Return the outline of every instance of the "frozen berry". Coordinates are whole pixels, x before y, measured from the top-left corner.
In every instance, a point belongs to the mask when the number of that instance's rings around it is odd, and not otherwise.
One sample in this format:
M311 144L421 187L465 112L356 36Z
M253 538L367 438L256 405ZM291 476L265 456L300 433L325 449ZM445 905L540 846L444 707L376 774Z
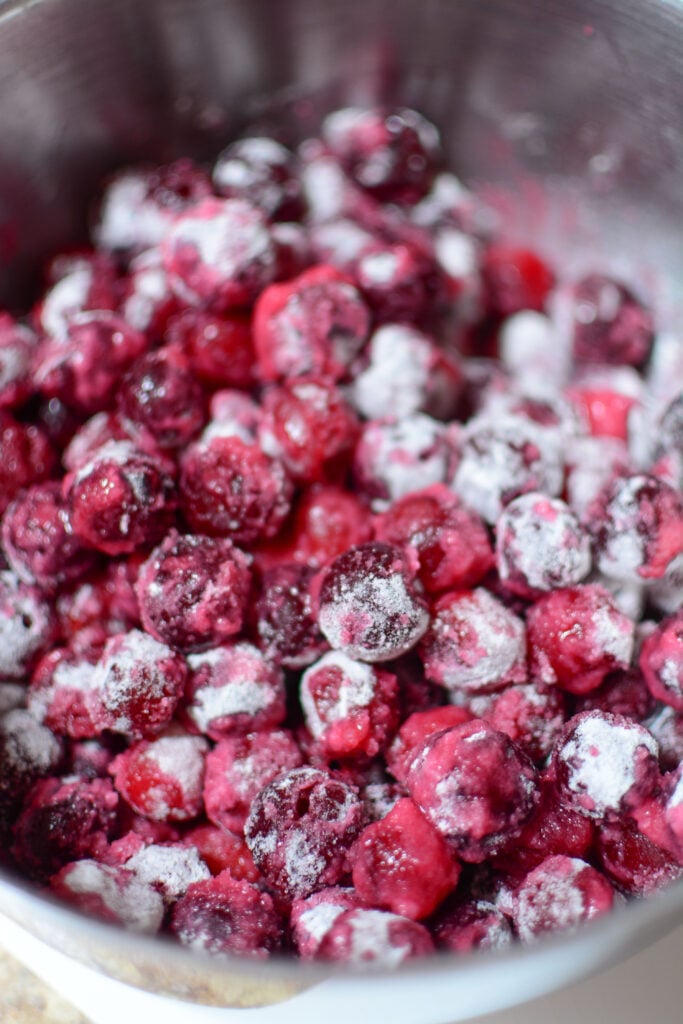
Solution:
M105 250L127 253L146 250L159 244L179 214L210 194L211 188L208 178L203 170L186 157L167 165L121 171L113 177L105 189L94 233L98 246Z
M591 274L579 281L574 288L572 299L573 305L574 356L578 363L623 364L639 367L647 360L653 340L653 318L648 308L641 303L627 287L612 278L598 274Z
M55 465L55 455L46 434L37 426L19 423L6 411L0 409L0 513L4 512L8 504L25 488L51 478Z
M334 112L325 119L322 129L323 139L354 181L383 202L395 201L412 203L423 197L433 182L440 156L439 136L435 127L416 112L407 108L367 109L350 107Z
M169 647L138 629L108 639L97 667L95 684L98 688L100 701L99 720L101 727L135 738L157 734L170 721L183 692L186 675L185 661Z
M338 486L323 485L312 488L304 492L295 510L292 527L293 559L313 567L321 567L351 547L361 544L370 539L371 531L366 508L354 494Z
M311 483L324 477L328 471L348 460L358 429L356 418L339 390L329 382L317 377L299 377L291 382L272 388L265 393L263 400L264 421L262 443L268 454L280 458L295 479Z
M65 260L59 257L53 266L55 279L38 306L35 319L42 332L53 340L66 339L72 319L87 311L113 311L117 305L117 283L114 265L110 259L100 253L90 253Z
M297 220L303 211L300 186L297 176L294 156L288 149L273 139L266 137L247 137L231 144L217 158L212 173L214 186L220 195L231 198L245 199L257 206L270 218L281 220Z
M248 388L253 383L255 358L253 346L250 319L246 314L236 312L229 315L218 315L200 310L187 309L170 321L167 331L168 342L180 346L186 353L191 363L193 373L210 388L223 387Z
M407 779L408 788L413 799L440 833L448 839L452 847L463 860L477 864L514 844L533 812L539 798L536 773L531 763L504 733L498 732L485 722L475 720L435 733L412 762Z
M191 306L208 307L217 312L221 312L251 305L260 293L274 278L276 271L276 252L265 218L258 208L243 199L219 199L212 197L202 200L177 217L162 241L163 264L175 293Z
M521 496L510 503L504 510L496 525L496 551L499 576L509 590L525 598L532 598L539 593L580 583L589 573L591 565L590 539L570 509L560 499L552 499L538 493L529 493Z
M259 874L254 865L249 851L242 837L226 829L209 824L197 826L184 833L181 842L190 848L196 850L213 875L217 875L227 869L233 878L254 882L258 880Z
M643 726L616 715L592 711L581 713L570 720L555 750L554 761L559 791L567 804L587 816L598 820L622 816L651 796L658 782L658 748L656 740Z
M290 668L300 668L310 664L326 647L326 643L318 627L311 597L311 581L315 570L296 564L282 564L271 569L263 574L258 598L255 605L256 627L260 644L268 661Z
M427 628L429 621L426 605L409 567L408 561L400 549L392 545L371 542L350 549L332 562L323 572L318 599L318 622L323 633L332 646L353 658L371 662L382 661L400 656L415 645Z
M545 688L530 683L508 686L499 692L476 696L468 702L469 709L478 717L485 719L497 730L506 733L534 762L542 762L552 750L564 724L566 710L564 696L556 687Z
M630 895L648 896L683 876L683 869L675 859L630 823L612 823L601 825L597 833L596 848L598 862L606 875L620 890Z
M286 730L262 730L241 736L234 736L221 739L206 758L206 772L204 786L204 800L207 816L216 824L240 834L244 827L252 802L259 792L283 772L298 768L303 764L303 756L291 733Z
M404 784L412 762L429 739L436 733L470 721L473 716L466 708L453 705L447 705L414 712L404 720L386 755L387 766L394 777Z
M425 927L410 919L386 911L359 908L346 910L335 919L323 937L316 953L316 959L342 962L355 967L374 966L394 968L410 958L428 955L434 948L430 933Z
M531 817L524 827L516 843L494 859L495 866L513 878L521 878L550 856L561 854L571 857L588 858L596 835L592 820L575 810L561 799L553 782L547 780L541 784L540 799Z
M536 680L547 685L555 684L572 693L582 695L598 687L608 673L616 669L629 667L633 650L634 636L634 623L618 610L612 598L604 588L596 584L585 584L577 587L556 590L542 597L529 611L527 617L527 629L531 674Z
M29 397L33 390L32 371L34 355L37 345L37 338L31 330L17 322L7 313L0 312L0 408L17 408Z
M382 420L370 421L364 425L354 456L354 476L357 489L363 497L370 500L375 511L383 511L393 502L411 493L447 480L453 459L453 452L447 431L442 424L421 412L400 419L392 417Z
M492 950L506 948L513 940L513 933L510 921L494 903L484 900L475 900L458 904L439 917L434 927L434 936L438 948L458 953L466 953L475 949Z
M346 869L348 850L360 831L362 824L362 804L354 790L328 773L314 768L302 767L283 773L261 791L254 799L245 826L245 837L255 862L272 889L283 899L289 901L338 882Z
M387 745L398 724L398 689L396 677L390 673L352 659L337 650L324 655L303 674L301 681L301 700L307 727L330 759L362 756L373 757Z
M350 852L354 885L358 894L366 904L382 908L412 919L419 920L430 915L456 885L460 874L460 866L452 855L444 838L409 798L398 802L382 820L367 826L356 841Z
M179 348L166 346L139 358L128 371L119 387L117 398L119 412L122 418L130 424L134 432L148 433L162 449L174 449L184 446L202 427L204 420L203 397L201 387L193 375L190 361Z
M453 692L474 693L498 689L511 682L524 682L526 677L526 639L523 621L507 608L483 587L470 591L458 591L446 594L438 599L433 608L431 621L420 648L426 676Z
M386 512L374 519L374 532L378 540L409 548L416 554L419 564L418 575L425 589L431 593L470 587L479 583L493 564L493 555L486 527L476 513L465 507L448 488L439 483L423 490L412 492L393 504Z
M175 822L190 820L198 816L203 806L202 792L205 760L208 744L203 738L184 734L176 731L150 741L144 740L134 744L116 757L110 767L116 789L136 812L154 821Z
M462 373L454 360L447 357L427 335L410 326L391 323L381 327L373 333L367 350L369 359L367 367L357 374L350 389L351 400L360 413L369 419L382 419L393 416L403 418L417 412L424 412L437 419L449 419L455 411L462 385Z
M138 878L133 872L121 867L104 864L92 859L84 859L66 865L50 881L51 891L68 903L95 917L124 926L132 931L154 934L161 928L164 914L164 904L161 896L154 887Z
M181 536L173 529L159 547L154 550L140 571L136 586L143 626L155 638L185 652L195 651L218 646L240 632L246 610L250 585L249 559L227 539L192 535Z
M654 712L656 702L645 680L643 673L636 669L619 669L608 674L600 686L573 702L576 712L587 710L599 710L620 715L640 723Z
M494 243L485 250L481 270L484 292L484 302L487 309L496 316L504 317L526 310L542 311L554 282L554 276L547 264L532 250Z
M125 281L123 294L119 306L119 311L122 316L131 326L145 335L149 341L155 341L164 335L169 319L177 313L178 302L170 287L167 275L162 265L159 249L152 249L142 253L131 261Z
M658 700L673 707L678 712L683 712L683 613L679 613L664 620L644 641L641 648L639 663L646 682L653 696Z
M551 497L558 495L563 484L563 460L560 437L551 429L542 427L524 416L494 418L483 414L465 427L460 457L451 485L455 492L488 523L494 524L507 504L522 494L539 491Z
M64 757L63 745L59 738L47 727L39 723L28 710L18 707L3 713L0 717L0 835L4 849L9 847L7 828L19 811L27 793L36 782L56 771Z
M110 441L95 452L91 460L64 479L64 493L70 509L73 531L88 545L109 555L125 554L158 541L171 524L174 501L172 480L159 460L143 452L127 441Z
M73 860L101 855L117 829L119 798L109 780L101 779L90 781L50 778L37 782L28 796L22 812L15 825L13 855L22 868L31 878L44 882L66 864Z
M318 266L285 283L271 286L263 292L256 306L254 318L254 340L261 378L266 381L316 374L338 380L346 375L352 362L365 343L370 325L370 314L361 296L345 276L328 266Z
M583 923L607 912L612 908L615 897L614 891L606 877L581 859L558 855L549 858L530 873L515 894L513 906L513 919L521 941L528 942L545 933L576 928Z
M95 671L96 653L80 654L70 647L51 649L39 662L33 674L28 695L28 706L32 714L59 735L66 735L76 738L94 737L100 733L100 697L97 677Z
M618 478L601 493L588 513L588 527L593 539L597 567L607 576L620 580L638 582L661 579L671 564L683 551L683 499L678 491L666 483L652 476L638 475Z
M374 315L375 323L382 324L406 323L418 325L435 322L439 310L439 304L443 305L444 283L434 256L425 251L403 243L374 242L364 247L352 265L351 273Z
M336 919L345 911L362 905L354 889L349 887L334 886L315 893L307 897L295 900L291 907L290 924L294 944L300 957L306 961L314 958L326 933Z
M269 458L255 445L246 443L236 436L217 436L206 442L192 445L181 458L180 492L183 511L194 531L212 536L226 536L237 542L249 543L258 538L272 536L277 532L289 511L291 484L281 464Z
M226 871L212 879L192 884L185 895L177 902L173 910L170 926L171 931L183 945L210 953L247 956L262 959L279 949L283 938L282 922L271 897L246 881L235 879Z
M51 608L40 591L21 582L15 574L9 571L0 571L0 679L24 679L40 656L46 649L54 635L54 620Z
M38 352L34 369L37 388L46 396L58 398L82 414L90 414L110 407L121 375L147 347L144 336L116 314L100 310L78 314L71 318L66 335L62 338L48 338L42 344Z
M69 513L62 498L60 486L57 482L33 485L19 495L7 508L2 520L2 542L4 552L11 567L23 582L36 584L51 591L59 584L80 578L94 563L95 555L84 548L80 539L73 533Z
M280 724L285 715L285 691L282 671L266 659L260 651L249 643L237 643L219 647L189 656L190 677L185 714L198 730L216 740L228 735L265 729Z

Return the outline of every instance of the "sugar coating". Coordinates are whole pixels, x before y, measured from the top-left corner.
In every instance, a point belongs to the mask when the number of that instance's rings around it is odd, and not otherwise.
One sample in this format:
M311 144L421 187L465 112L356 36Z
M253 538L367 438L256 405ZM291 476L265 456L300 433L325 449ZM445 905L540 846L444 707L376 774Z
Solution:
M566 383L570 365L570 346L566 344L550 319L544 314L530 310L525 310L506 318L501 328L499 342L501 363L509 373L527 383L531 380L537 380L546 386L550 384L559 387Z
M206 741L201 737L173 735L159 738L147 747L144 757L158 766L161 773L173 779L180 787L185 794L191 794L201 787L204 768L204 757L207 747Z
M0 677L8 679L23 679L36 656L43 650L51 638L52 628L52 617L50 608L40 591L22 583L14 572L0 571Z
M350 395L355 408L369 419L381 419L392 416L402 418L420 411L424 406L430 370L434 360L433 344L428 337L413 327L401 324L389 324L381 327L374 333L368 346L369 367L357 375L350 389Z
M633 467L626 443L618 438L589 436L575 438L567 452L567 495L568 503L576 515L582 518L603 489L614 477L628 473Z
M552 433L521 417L507 417L494 420L484 417L471 421L464 431L460 459L450 484L453 490L488 523L494 524L508 502L523 493L539 490L552 497L559 495L563 481L563 460L558 441Z
M558 758L566 768L566 786L569 792L576 795L578 809L589 816L599 819L609 812L618 813L638 782L638 760L648 753L655 760L659 750L657 742L647 729L634 723L616 721L614 717L588 713L571 730L568 740L559 749Z
M372 701L376 687L376 674L372 666L355 660L340 651L334 651L326 654L304 672L301 682L300 698L308 727L314 737L320 738L332 722L345 719L353 709L367 707ZM341 681L333 703L325 706L324 718L311 690L317 673L336 669Z
M159 204L148 198L149 181L145 172L129 171L116 176L105 191L95 235L99 246L110 251L151 248L161 242L174 218L173 212L162 208Z
M429 614L407 572L406 564L399 550L388 545L369 544L350 550L332 563L322 584L318 622L322 632L332 647L342 651L350 657L373 662L400 656L416 644L429 625Z
M406 417L370 422L366 424L356 450L355 461L355 474L361 489L366 491L372 499L372 506L375 511L383 511L394 501L409 493L446 480L451 459L444 426L423 413L415 413Z
M520 587L523 595L529 591L548 591L558 587L572 586L586 577L591 569L591 554L589 537L565 503L558 499L550 499L540 493L531 493L519 497L509 504L498 521L496 531L498 568L501 579L509 582L516 591Z
M123 868L113 867L90 860L82 860L67 867L62 873L62 886L76 897L98 897L104 909L118 921L134 931L153 934L160 930L164 909L162 897L150 884Z
M53 339L66 339L69 322L74 315L86 308L93 279L92 267L80 266L61 278L46 294L40 312L40 323L45 333Z
M560 856L549 858L527 876L515 896L514 905L514 921L522 941L530 941L543 932L572 929L611 908L613 897L610 883L582 859Z
M524 623L483 587L472 591L447 595L436 604L431 623L422 645L422 654L427 676L453 692L464 691L471 693L501 686L508 682L522 682L525 675L524 664L526 641Z
M189 847L167 846L152 844L141 849L125 862L125 868L135 874L138 879L151 886L159 888L166 902L172 902L184 894L192 883L212 877L207 865L201 860L197 848Z
M19 708L6 712L0 719L0 741L2 745L3 762L10 768L20 774L34 773L38 775L46 774L56 767L62 753L61 744L52 731L38 722L29 711Z
M284 715L284 688L282 672L267 661L259 650L251 644L242 642L214 648L201 653L189 655L188 663L192 673L191 699L187 705L187 714L200 731L210 735L213 729L219 735L235 730L244 732L251 728L277 724Z

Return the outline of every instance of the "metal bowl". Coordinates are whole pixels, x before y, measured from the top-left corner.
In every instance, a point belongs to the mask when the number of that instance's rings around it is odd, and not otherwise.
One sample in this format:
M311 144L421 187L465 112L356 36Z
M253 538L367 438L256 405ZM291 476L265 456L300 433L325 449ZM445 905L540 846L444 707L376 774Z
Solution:
M564 267L610 265L645 289L670 327L682 302L683 256L679 226L683 221L683 5L673 0L338 0L11 0L0 5L0 302L17 309L30 298L36 268L46 255L83 237L91 201L104 174L122 163L169 159L184 153L209 157L246 125L277 123L291 142L314 130L325 111L347 103L398 102L419 108L441 128L453 169L497 207L508 234L528 239ZM215 961L157 939L129 935L61 906L5 873L0 876L0 912L60 951L132 985L199 1003L230 1007L270 1006L262 1021L347 1022L351 1014L391 1013L392 1024L436 1024L494 1010L551 990L636 951L683 919L683 882L654 899L631 904L578 933L503 952L412 963L395 975L307 966L293 962Z

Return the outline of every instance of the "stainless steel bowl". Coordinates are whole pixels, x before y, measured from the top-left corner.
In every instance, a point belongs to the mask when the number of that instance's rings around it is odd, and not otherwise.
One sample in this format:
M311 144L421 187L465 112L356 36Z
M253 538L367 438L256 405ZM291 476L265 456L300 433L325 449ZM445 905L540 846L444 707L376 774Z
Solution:
M13 309L30 297L35 267L45 255L83 237L91 200L104 173L121 164L191 154L208 157L246 124L278 124L291 141L315 128L323 112L344 103L399 102L417 107L438 124L455 170L499 208L507 232L533 241L564 266L610 264L639 282L674 328L683 279L683 127L683 4L670 0L401 0L8 0L0 8L0 300ZM296 993L316 991L329 1024L348 1018L361 997L379 1013L391 1006L393 1023L432 1024L483 1012L550 990L643 947L683 918L683 883L656 899L622 909L580 933L495 955L435 959L409 965L397 976L325 970L292 963L215 962L162 941L131 936L65 909L5 875L0 877L0 911L63 952L136 986L204 1003L231 1007L302 1004L301 1023L312 1003Z

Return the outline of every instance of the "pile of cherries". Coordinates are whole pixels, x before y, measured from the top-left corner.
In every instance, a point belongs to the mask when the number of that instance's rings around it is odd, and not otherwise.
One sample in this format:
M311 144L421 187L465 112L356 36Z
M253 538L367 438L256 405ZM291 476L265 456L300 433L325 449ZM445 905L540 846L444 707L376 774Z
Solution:
M226 148L209 172L191 161L119 172L106 185L93 226L93 248L52 259L43 296L24 320L0 316L0 847L5 863L77 907L136 930L168 933L194 949L262 957L283 950L305 958L391 965L439 949L497 948L582 924L628 897L643 897L683 875L683 343L655 328L652 312L628 285L599 273L560 282L541 257L498 236L491 216L443 165L437 130L413 110L344 109L326 118L320 137L292 151L269 137L245 137Z

